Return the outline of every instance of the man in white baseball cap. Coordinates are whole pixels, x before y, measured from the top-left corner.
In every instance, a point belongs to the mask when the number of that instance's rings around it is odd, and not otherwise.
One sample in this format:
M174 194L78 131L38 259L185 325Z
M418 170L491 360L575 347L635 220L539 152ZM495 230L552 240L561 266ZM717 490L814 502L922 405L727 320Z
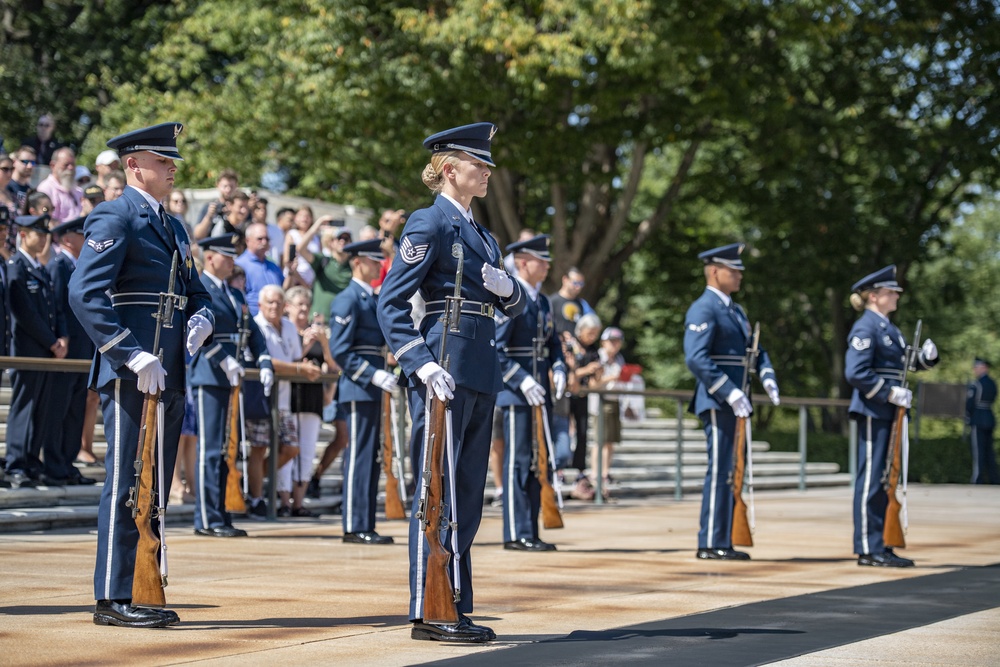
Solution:
M105 179L110 172L121 170L121 163L118 154L113 150L109 149L101 152L97 157L95 161L95 170L97 174L96 184L102 187L102 189L106 187Z

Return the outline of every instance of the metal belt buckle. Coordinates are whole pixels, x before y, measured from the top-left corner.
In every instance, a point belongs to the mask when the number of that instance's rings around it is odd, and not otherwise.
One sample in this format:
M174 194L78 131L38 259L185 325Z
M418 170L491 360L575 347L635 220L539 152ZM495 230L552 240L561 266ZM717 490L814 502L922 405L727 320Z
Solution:
M491 318L495 317L494 316L494 308L493 304L489 303L480 303L480 315Z

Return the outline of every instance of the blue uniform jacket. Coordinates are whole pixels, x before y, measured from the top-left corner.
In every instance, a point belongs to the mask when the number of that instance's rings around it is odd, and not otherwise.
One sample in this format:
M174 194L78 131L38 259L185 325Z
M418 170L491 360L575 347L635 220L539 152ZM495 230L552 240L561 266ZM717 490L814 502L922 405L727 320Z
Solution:
M55 344L57 338L67 336L65 321L52 286L50 277L44 266L34 267L22 252L17 251L7 263L8 292L11 320L12 356L52 358L51 346Z
M561 344L555 334L550 302L546 296L539 294L536 302L526 295L526 309L517 317L497 316L497 349L504 387L497 397L497 406L529 405L520 389L521 382L533 372L534 342L539 335L538 322L542 321L541 336L543 342L540 357L537 361L537 373L534 378L546 389L546 402L550 407L552 403L552 393L549 383L549 370L565 370Z
M966 416L967 422L970 426L990 428L995 427L995 418L992 408L997 396L997 385L989 375L984 375L976 379L969 385L966 406Z
M382 390L371 382L376 370L385 368L384 348L385 341L377 319L377 296L368 294L362 286L352 279L348 286L335 297L331 306L331 328L330 347L331 355L343 371L338 383L338 403L381 401Z
M388 344L403 372L414 384L416 371L428 362L445 363L438 359L442 326L439 313L434 312L437 303L454 293L457 261L452 252L453 244L461 244L465 250L461 296L471 301L497 306L508 316L515 317L525 308L525 295L518 281L513 279L514 291L509 297L502 299L485 288L480 271L487 262L502 269L502 255L496 240L485 230L481 234L465 220L463 213L443 196L438 196L433 206L413 213L404 228L398 252L386 277L379 296L378 319ZM481 393L496 394L502 386L496 347L496 326L492 317L464 313L460 320L460 332L448 332L446 354L452 361L449 370L457 385ZM421 321L419 331L413 326L409 298L418 291L426 303L428 315Z
M10 356L10 323L9 308L7 290L7 271L5 262L0 261L0 312L0 321L0 346L0 355L6 356Z
M194 267L187 233L177 219L167 215L170 233L161 224L156 212L136 189L128 186L120 199L99 204L88 217L84 227L85 242L70 284L70 303L75 314L97 348L90 385L100 387L117 378L135 382L135 374L125 365L130 356L140 350L155 354L153 348L156 320L150 315L155 311L159 293L167 291L173 253L178 251L180 258L174 292L188 297L185 312L174 311L171 328L162 328L160 344L165 353L166 388L183 392L185 385L185 358L186 322L192 314L199 313L214 324L210 298Z
M64 315L66 324L66 331L69 338L67 358L72 359L92 359L94 354L94 345L69 306L69 281L75 269L76 265L72 258L65 253L58 253L47 266L57 301L58 307Z
M684 351L686 364L696 378L696 390L689 409L696 415L711 409L722 409L731 410L726 400L731 390L742 388L745 372L744 363L746 351L751 342L752 331L748 318L740 306L731 300L731 306L726 306L719 294L708 288L689 308L685 317ZM769 378L776 379L768 354L760 347L756 370L761 381Z
M888 403L891 387L900 386L905 362L906 341L898 328L886 318L871 310L865 309L853 326L849 334L845 363L845 378L854 389L849 409L854 414L891 421L898 406ZM937 363L924 360L922 352L917 357L917 370L927 369Z
M224 290L205 274L200 278L211 298L211 307L215 317L215 326L212 343L205 345L197 351L190 364L188 381L191 386L229 387L230 383L220 364L228 356L236 357L236 351L243 310L248 312L247 323L249 334L244 359L237 359L245 367L250 356L250 361L255 359L259 368L265 368L273 370L265 339L253 317L249 315L249 308L243 295L239 290L230 289L229 293L235 301L235 305L226 294Z

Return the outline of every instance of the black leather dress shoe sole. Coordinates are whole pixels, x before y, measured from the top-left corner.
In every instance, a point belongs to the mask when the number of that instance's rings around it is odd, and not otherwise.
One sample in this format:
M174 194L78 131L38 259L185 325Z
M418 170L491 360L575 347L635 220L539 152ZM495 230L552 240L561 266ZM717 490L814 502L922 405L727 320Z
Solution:
M226 538L243 537L247 537L247 531L230 526L221 526L205 529L194 529L195 534L205 536Z
M719 560L739 560L743 561L750 560L750 555L745 552L741 552L730 548L726 549L703 549L697 549L696 556L698 559Z
M452 625L443 625L423 623L414 623L411 632L411 639L418 640L437 641L455 643L485 643L496 637L491 630L489 633L471 629L476 626L464 625L460 623Z
M383 545L394 544L394 539L390 536L384 536L380 535L374 531L369 532L346 533L341 540L346 543L379 545Z
M545 542L541 540L533 540L525 538L504 543L504 549L510 550L536 552L555 551L557 546Z
M112 625L122 627L147 628L156 628L165 627L172 624L171 618L164 614L160 610L137 607L130 604L123 604L106 601L98 601L93 618L94 625Z

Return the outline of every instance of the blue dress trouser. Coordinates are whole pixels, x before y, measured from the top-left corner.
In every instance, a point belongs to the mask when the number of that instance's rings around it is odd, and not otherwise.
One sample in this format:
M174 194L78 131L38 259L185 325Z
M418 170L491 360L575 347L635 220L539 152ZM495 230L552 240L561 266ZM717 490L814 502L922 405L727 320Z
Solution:
M888 496L881 480L886 468L889 441L892 427L892 421L857 415L851 415L858 423L858 468L854 486L853 518L854 522L854 553L859 555L866 554L880 554L884 552L883 530L888 502Z
M698 549L727 549L732 547L732 522L734 499L730 479L733 467L734 449L734 438L737 419L731 410L719 410L711 409L700 414L706 436L708 463L703 489L698 542Z
M362 402L340 403L340 409L346 412L345 420L348 436L348 444L343 456L343 496L342 523L344 533L368 532L375 530L378 481L381 470L378 464L381 406L379 402L368 401Z
M528 406L505 406L502 413L505 441L503 469L504 488L503 501L504 542L509 542L521 539L538 540L538 516L540 508L541 485L532 469L532 408ZM539 446L546 446L543 441Z
M225 429L231 391L228 387L199 386L193 388L195 409L198 427L197 454L195 481L195 503L194 524L195 530L232 526L231 517L225 508L225 497L229 468L226 459L228 444L225 439Z
M139 536L131 511L126 505L129 498L129 488L135 485L135 464L144 395L138 391L135 382L119 379L115 379L99 389L101 400L107 444L105 459L106 478L99 506L97 540L97 556L94 577L95 600L131 600L136 548ZM164 499L158 504L165 507L172 478L181 426L184 414L184 392L167 389L160 395L165 407L163 455ZM158 521L153 520L153 530L159 532Z
M450 514L452 506L457 509L457 549L453 548L452 531L446 528L441 531L442 543L446 550L459 556L458 563L460 598L457 607L459 614L470 614L473 609L471 547L481 521L491 439L492 419L496 395L476 392L460 386L455 389L449 408L452 416L453 452L452 465L448 464L447 448L444 457L444 495L449 501L446 510ZM421 522L417 517L421 490L419 482L414 495L409 528L410 571L410 600L409 617L411 621L422 619L424 590L427 556L427 546ZM429 417L425 385L410 388L409 396L412 421L411 452L420 465L415 472L419 481L424 466L424 453L425 423ZM450 495L452 469L454 473L455 498ZM455 557L448 573L454 583Z

